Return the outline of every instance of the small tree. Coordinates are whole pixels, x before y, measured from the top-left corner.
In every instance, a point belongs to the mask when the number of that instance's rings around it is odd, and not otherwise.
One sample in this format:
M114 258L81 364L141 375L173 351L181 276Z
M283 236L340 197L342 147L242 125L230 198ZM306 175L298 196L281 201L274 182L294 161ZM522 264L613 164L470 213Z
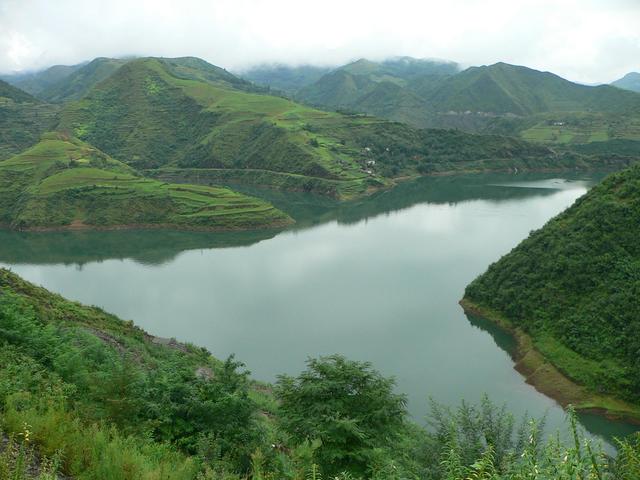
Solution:
M339 355L307 360L307 369L295 378L284 375L279 377L276 388L276 394L281 403L280 414L283 427L297 444L308 439L319 439L323 444L315 454L326 475L346 471L361 475L370 469L373 460L379 457L380 449L389 448L402 430L406 414L406 397L392 392L396 381L384 377L372 368L371 363L351 361Z

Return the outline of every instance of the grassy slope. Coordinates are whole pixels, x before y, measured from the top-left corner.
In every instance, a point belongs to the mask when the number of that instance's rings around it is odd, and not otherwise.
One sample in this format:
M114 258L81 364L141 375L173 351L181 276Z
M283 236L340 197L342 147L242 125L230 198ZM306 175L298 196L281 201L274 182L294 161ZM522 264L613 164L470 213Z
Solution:
M56 123L56 115L58 108L41 102L25 92L0 80L0 160L3 160L23 150L36 142L41 134L51 128Z
M637 241L640 226L640 167L636 166L621 173L610 176L578 201L570 208L537 231L467 287L464 299L504 317L531 336L535 348L564 374L593 393L613 395L640 405L640 322L638 318L640 291L640 249Z
M3 206L0 223L21 229L77 226L110 227L122 225L169 226L198 229L243 229L284 225L290 221L288 217L265 202L239 194L227 189L201 186L168 184L140 177L129 167L79 140L52 133L44 136L41 142L19 155L0 163L0 194Z

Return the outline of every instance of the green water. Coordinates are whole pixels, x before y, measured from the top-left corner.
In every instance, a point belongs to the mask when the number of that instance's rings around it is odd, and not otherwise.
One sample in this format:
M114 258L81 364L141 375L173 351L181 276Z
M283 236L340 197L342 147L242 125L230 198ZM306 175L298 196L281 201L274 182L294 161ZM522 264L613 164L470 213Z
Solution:
M563 412L553 401L535 391L514 369L509 353L513 340L479 318L467 318L458 304L468 283L535 229L571 204L600 177L569 177L487 175L483 176L422 179L355 203L341 204L307 195L255 191L289 212L299 221L291 231L231 234L137 231L32 234L0 231L0 262L25 278L83 303L98 305L159 335L203 345L220 358L232 353L245 362L255 378L271 382L280 373L298 373L309 356L340 353L354 359L371 361L382 373L397 377L398 390L408 394L410 411L419 422L428 413L428 398L455 405L463 398L475 402L486 392L498 403L505 402L515 414L546 415L551 429L563 424ZM589 431L606 439L631 432L634 427L584 415L581 422Z

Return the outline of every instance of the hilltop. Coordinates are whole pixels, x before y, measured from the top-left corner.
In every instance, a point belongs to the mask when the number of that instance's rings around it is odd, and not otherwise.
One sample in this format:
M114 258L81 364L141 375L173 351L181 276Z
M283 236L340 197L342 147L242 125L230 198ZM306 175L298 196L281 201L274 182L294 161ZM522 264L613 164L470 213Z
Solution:
M429 120L429 107L413 86L417 84L423 84L427 81L436 82L459 71L459 66L452 62L398 57L379 62L373 62L366 59L361 59L336 69L324 75L314 83L302 88L294 94L294 98L305 103L321 107L366 113L410 124L417 127L434 126Z
M437 112L470 110L474 112L486 112L494 114L509 114L521 116L549 112L585 111L607 113L628 113L640 111L640 96L621 91L606 85L592 87L573 83L549 72L541 72L530 68L502 63L498 63L490 66L473 67L445 80L433 90L428 97L429 102Z
M636 92L640 92L640 73L636 72L630 72L623 77L611 83L611 85L624 89L629 90Z
M70 71L56 82L53 82L37 94L38 98L51 103L60 103L81 98L92 88L100 82L110 76L128 61L127 60L107 58L97 58L86 64L77 67Z
M0 163L0 198L3 208L0 212L0 224L20 229L97 228L117 228L134 226L221 230L277 227L291 223L290 218L265 202L222 188L188 185L175 185L143 178L132 169L82 141L56 133L43 135L39 143L22 153Z
M565 403L579 403L586 407L609 410L614 415L622 410L638 418L640 413L601 397L606 394L640 405L640 369L638 352L640 348L639 290L640 286L640 250L637 240L640 233L640 166L610 176L580 199L570 208L549 222L501 259L467 287L465 301L467 306L527 334L531 338L532 354L524 358L522 367L541 388ZM544 363L532 362L536 351L549 361L563 374L581 387L561 387L565 383L546 378Z

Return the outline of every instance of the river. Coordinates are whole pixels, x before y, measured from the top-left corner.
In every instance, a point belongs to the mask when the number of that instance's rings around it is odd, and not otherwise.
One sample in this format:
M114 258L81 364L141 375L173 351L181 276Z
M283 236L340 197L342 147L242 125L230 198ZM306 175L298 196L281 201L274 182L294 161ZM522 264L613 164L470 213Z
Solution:
M234 353L259 380L274 381L280 373L296 374L304 367L307 357L339 353L353 359L371 362L382 373L396 377L398 391L408 394L410 414L421 423L429 411L428 398L454 406L464 399L475 402L486 392L497 404L505 403L517 415L547 416L547 426L553 430L563 424L563 411L555 402L534 390L515 369L508 350L514 345L510 338L480 319L468 318L458 304L467 284L527 236L586 192L603 175L481 175L420 179L360 201L344 204L301 193L250 192L266 197L298 220L295 227L281 232L226 233L222 234L146 231L30 233L0 231L0 263L25 278L69 298L101 307L135 323L154 334L204 346L220 359ZM630 434L635 427L590 415L581 415L580 422L592 434L610 443L612 436Z

